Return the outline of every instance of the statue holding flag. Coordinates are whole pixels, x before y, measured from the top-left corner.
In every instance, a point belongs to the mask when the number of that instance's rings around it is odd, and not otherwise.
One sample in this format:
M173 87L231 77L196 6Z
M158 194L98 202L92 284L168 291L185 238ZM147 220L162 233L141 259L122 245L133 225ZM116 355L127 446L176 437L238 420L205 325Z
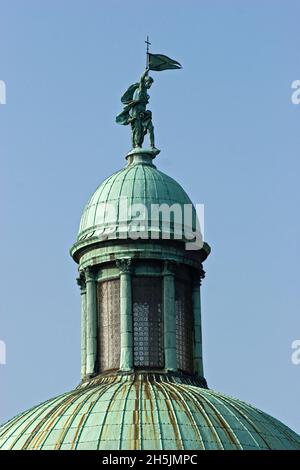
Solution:
M148 132L151 148L155 153L159 153L159 150L155 148L154 129L152 122L152 112L146 109L150 98L147 92L150 88L154 80L149 75L149 70L156 71L161 71L169 69L180 69L181 65L176 61L164 55L158 54L150 54L148 48L150 44L147 37L147 65L145 70L141 76L140 81L130 86L122 96L121 101L124 105L123 111L116 116L116 123L124 125L131 125L132 135L132 145L134 149L142 147L145 136Z

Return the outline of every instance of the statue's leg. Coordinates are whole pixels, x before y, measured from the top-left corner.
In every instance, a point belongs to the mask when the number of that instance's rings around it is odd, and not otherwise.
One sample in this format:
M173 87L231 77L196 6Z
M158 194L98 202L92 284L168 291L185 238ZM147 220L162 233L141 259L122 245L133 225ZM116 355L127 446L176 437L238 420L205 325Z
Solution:
M143 142L143 133L141 121L140 119L136 119L134 123L132 136L133 146L134 148L139 147L141 147Z
M154 148L155 148L155 144L154 131L154 127L151 121L150 122L148 126L149 138L151 147Z

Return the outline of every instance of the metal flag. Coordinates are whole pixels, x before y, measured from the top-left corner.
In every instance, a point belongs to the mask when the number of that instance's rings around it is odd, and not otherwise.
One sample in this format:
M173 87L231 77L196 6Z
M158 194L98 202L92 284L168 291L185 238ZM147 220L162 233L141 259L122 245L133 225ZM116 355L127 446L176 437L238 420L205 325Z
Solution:
M164 55L160 54L153 54L148 52L148 66L150 70L155 71L161 71L171 69L181 69L182 67L180 63Z

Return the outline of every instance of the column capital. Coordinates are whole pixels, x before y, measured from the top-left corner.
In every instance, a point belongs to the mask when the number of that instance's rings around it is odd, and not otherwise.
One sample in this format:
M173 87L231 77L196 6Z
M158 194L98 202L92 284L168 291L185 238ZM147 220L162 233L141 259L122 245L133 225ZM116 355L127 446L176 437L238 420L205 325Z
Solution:
M79 273L79 277L76 279L77 283L80 288L81 293L84 293L86 290L86 284L84 271L80 271Z
M163 275L165 276L166 275L174 276L175 274L175 263L173 261L169 260L165 260L164 263Z
M203 266L201 263L200 270L200 282L201 284L201 280L205 278L205 272L203 268Z
M90 267L86 267L84 271L85 275L85 280L87 284L87 282L91 282L95 281L95 278L93 269Z
M193 285L194 287L201 286L202 280L203 279L205 278L205 270L204 272L203 267L201 263L199 270L198 268L198 270L194 272L193 277Z
M119 269L121 274L125 273L129 273L131 272L132 264L132 259L130 258L122 258L116 260L116 265Z

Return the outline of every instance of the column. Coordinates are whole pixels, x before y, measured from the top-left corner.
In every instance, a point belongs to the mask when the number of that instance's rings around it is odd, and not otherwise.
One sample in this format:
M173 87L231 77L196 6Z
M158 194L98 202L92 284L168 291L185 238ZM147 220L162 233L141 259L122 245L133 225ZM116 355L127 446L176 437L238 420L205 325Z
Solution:
M203 371L202 348L202 340L201 317L201 311L200 290L200 286L201 282L199 277L198 279L194 281L192 293L193 310L194 328L194 370L195 374L199 377L203 377Z
M80 276L77 280L77 282L80 288L81 300L81 378L83 381L86 376L86 360L87 338L87 326L86 303L86 285L83 271L82 273L81 271Z
M116 264L120 271L120 329L121 339L120 337L121 345L120 369L124 371L128 371L133 369L133 342L132 297L131 274L131 258L125 258L123 259L117 260Z
M87 317L86 336L87 340L86 347L86 375L91 376L95 375L96 371L97 347L97 316L96 293L96 284L94 276L92 270L89 266L85 271L86 285L86 319Z
M177 370L176 349L176 322L175 299L175 288L174 273L172 269L172 265L169 261L165 261L164 267L163 278L163 301L164 323L164 341L165 363L165 369L172 371Z

